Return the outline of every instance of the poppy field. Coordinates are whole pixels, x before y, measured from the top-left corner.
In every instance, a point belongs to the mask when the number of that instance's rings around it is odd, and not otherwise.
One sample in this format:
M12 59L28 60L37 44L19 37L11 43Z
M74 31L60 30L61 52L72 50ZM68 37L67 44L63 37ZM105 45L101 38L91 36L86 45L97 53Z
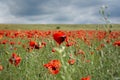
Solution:
M86 30L78 29L80 30L63 30L59 29L53 30L23 30L8 30L10 29L5 30L1 29L0 32L0 80L120 80L120 30L107 30L109 31L103 30L99 30L94 29Z

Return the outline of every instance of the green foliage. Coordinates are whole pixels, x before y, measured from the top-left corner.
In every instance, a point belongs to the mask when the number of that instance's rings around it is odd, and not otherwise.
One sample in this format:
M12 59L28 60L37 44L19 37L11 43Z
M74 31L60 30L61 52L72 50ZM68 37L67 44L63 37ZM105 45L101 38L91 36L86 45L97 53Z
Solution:
M60 29L60 26L57 26L56 29Z
M27 52L26 49L23 48L22 45L16 45L17 49L18 50L14 50L13 47L15 47L8 44L5 45L1 44L0 45L0 64L4 66L4 68L1 72L0 70L0 80L64 80L68 79L73 80L81 80L79 79L85 76L90 75L92 80L114 80L118 78L119 78L120 71L119 66L120 68L120 56L119 51L120 53L119 47L116 47L111 44L115 41L111 41L110 44L105 43L103 39L103 41L93 40L92 43L92 47L91 47L87 45L80 39L76 39L76 42L79 43L73 46L67 47L66 47L64 51L60 53L60 54L56 52L54 53L51 51L53 47L57 46L56 45L55 41L46 39L47 44L46 47L44 47L38 50L35 50L35 49L31 52ZM53 59L57 59L61 60L61 56L63 56L62 59L62 67L59 74L55 75L50 74L48 71L43 65ZM19 66L15 67L15 66L10 64L8 60L13 52L17 53L18 55L22 57L22 60ZM67 61L68 60L71 53L76 61L74 65L69 65L67 62ZM25 39L15 38L14 41L22 41L20 42L27 45L25 46L29 46L28 41L28 39ZM82 60L83 56L81 54L77 56L75 56L73 55L79 51L79 49L83 50L85 53L85 58L86 59ZM96 48L102 43L106 44L105 45L101 50L96 50ZM90 53L91 51L95 53L92 56ZM42 40L43 39L38 39L37 41L41 42ZM60 46L65 46L65 43L64 43ZM90 60L90 62L85 62L88 60Z

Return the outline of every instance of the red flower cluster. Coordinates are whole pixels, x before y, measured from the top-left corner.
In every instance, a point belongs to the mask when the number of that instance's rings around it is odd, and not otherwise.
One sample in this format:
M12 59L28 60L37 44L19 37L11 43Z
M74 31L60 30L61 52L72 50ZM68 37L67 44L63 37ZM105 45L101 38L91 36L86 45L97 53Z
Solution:
M81 80L90 80L90 76L85 77L81 78Z
M18 66L19 65L21 61L21 57L20 57L15 53L14 52L9 60L10 63L16 66Z
M115 41L113 45L118 46L120 46L120 39L119 41Z
M48 68L48 70L49 70L51 74L58 74L61 66L61 64L59 60L52 60L46 64L44 64L44 67Z
M53 34L54 41L55 40L60 46L61 43L65 41L66 37L65 33L61 31L59 31Z
M41 44L40 45L34 41L30 41L29 44L30 48L33 49L34 48L35 49L39 49L45 46L46 46L46 42L41 42Z

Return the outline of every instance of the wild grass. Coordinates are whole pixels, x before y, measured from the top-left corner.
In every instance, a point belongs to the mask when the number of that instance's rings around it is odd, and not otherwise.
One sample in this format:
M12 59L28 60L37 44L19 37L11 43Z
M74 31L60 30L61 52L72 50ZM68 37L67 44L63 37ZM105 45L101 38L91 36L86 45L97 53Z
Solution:
M40 30L54 30L58 29L65 30L81 30L79 29L86 30L96 30L97 29L104 30L104 24L0 24L0 29L3 30L17 30L15 29L20 30L37 30L35 29ZM120 30L120 25L118 24L111 24L112 26L112 28L110 29L115 30Z

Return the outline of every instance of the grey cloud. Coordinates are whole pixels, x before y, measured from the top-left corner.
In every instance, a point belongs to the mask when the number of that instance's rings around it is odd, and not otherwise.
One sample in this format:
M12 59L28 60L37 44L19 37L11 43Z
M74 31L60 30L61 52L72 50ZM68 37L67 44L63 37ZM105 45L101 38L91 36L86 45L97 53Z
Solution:
M9 7L9 9L11 14L17 17L18 15L18 17L22 17L23 16L24 17L26 16L39 15L47 12L43 9L45 8L40 7L47 1L45 0L44 0L40 2L40 0L15 0L17 1L13 0L15 1L8 1L7 4Z
M120 13L119 8L120 8L119 4L119 0L88 0L90 1L86 0L1 0L0 2L5 4L7 5L7 9L10 9L5 12L7 13L9 11L8 15L9 14L8 18L12 18L11 21L11 22L17 20L17 22L21 21L20 23L22 23L23 22L20 20L24 19L23 21L26 21L26 23L59 23L77 23L99 23L99 18L101 17L99 13L99 10L102 5L108 5L108 12L110 12L110 19L114 18L114 22L116 18L116 20L120 20Z
M17 16L20 17L31 16L38 15L53 14L59 12L60 9L65 7L68 6L75 6L75 8L83 8L91 6L96 6L96 5L100 4L98 1L92 0L88 2L89 1L84 1L76 0L72 1L74 0L15 0L17 1L13 0L12 1L8 1L7 4L9 6L10 12L11 14L17 17ZM94 1L94 5L93 4Z
M109 11L110 11L110 15L111 19L113 17L120 17L120 12L119 8L120 10L120 5L115 5L112 7L111 8Z
M64 15L60 15L53 18L54 23L55 22L64 23L69 23L73 21L74 19L75 18L68 16Z

